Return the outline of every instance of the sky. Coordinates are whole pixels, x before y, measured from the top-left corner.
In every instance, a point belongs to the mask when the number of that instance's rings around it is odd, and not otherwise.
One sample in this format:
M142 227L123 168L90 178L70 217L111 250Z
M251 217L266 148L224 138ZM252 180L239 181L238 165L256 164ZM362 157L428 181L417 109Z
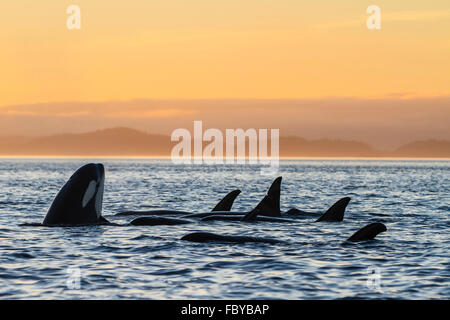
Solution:
M17 0L0 2L0 73L0 118L31 105L58 105L59 110L50 116L58 117L62 109L73 114L72 103L122 103L121 113L125 124L131 116L149 118L149 110L128 111L127 101L146 100L208 100L212 115L221 105L217 99L315 101L314 105L353 98L361 102L356 122L364 123L377 107L376 102L365 106L364 101L379 101L382 105L386 100L413 105L433 101L447 101L450 96L450 2L446 0L422 1L418 0L398 1L325 0L313 1L287 0L151 0L70 0ZM173 120L193 111L196 106L190 104L193 109L165 107L152 117L171 127ZM69 30L66 26L67 6L77 4L81 10L81 30ZM368 6L374 4L381 8L381 30L369 30L366 25ZM357 138L361 134L350 125L339 128L344 136ZM307 108L299 108L298 113L286 112L286 121L295 116L301 118L308 114ZM427 104L422 104L423 116L441 118L442 110L430 115ZM42 134L51 133L54 129L42 126L34 128ZM421 132L420 126L406 128L413 136ZM107 117L100 109L91 120ZM35 116L49 116L47 111L34 110ZM81 131L73 122L67 131ZM285 128L287 133L295 131L292 125ZM29 132L24 121L23 134ZM17 126L10 133L20 133ZM435 138L445 138L442 132ZM9 134L1 129L0 134Z

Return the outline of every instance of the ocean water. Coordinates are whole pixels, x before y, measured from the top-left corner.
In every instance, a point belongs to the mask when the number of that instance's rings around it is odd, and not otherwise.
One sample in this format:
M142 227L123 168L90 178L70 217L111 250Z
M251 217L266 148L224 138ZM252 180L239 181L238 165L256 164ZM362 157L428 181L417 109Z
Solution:
M175 226L98 226L61 228L25 227L18 224L41 222L57 191L78 167L88 162L100 162L105 165L106 175L103 215L112 222L127 224L133 217L113 217L114 213L126 210L175 209L197 212L209 211L229 191L239 187L243 193L235 200L234 210L249 210L261 200L274 177L260 175L259 166L251 165L173 165L169 160L126 159L0 159L0 299L342 299L346 298L379 299L450 299L450 219L450 161L306 160L282 161L279 173L283 178L281 197L282 211L294 207L304 210L323 211L342 196L351 196L351 200L342 223L314 223L314 218L297 219L294 223L278 223L204 222L194 219L191 224ZM275 245L258 243L233 244L219 243L191 243L179 240L183 235L196 231L205 231L233 235L250 235L282 239L286 242ZM389 230L372 241L349 244L344 240L364 225L376 221L384 223Z

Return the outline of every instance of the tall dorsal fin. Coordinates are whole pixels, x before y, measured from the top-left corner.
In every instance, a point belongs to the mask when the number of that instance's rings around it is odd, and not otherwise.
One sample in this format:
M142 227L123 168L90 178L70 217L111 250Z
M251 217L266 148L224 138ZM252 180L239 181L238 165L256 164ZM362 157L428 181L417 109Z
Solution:
M316 222L323 221L334 221L338 222L342 221L344 217L344 213L347 206L351 199L350 197L344 197L339 200L330 207Z
M242 221L248 221L255 220L258 215L277 217L281 216L280 207L280 194L282 177L277 177L274 181L268 191L267 194L253 210L248 213L243 217Z
M387 229L385 225L381 223L371 223L362 228L355 233L349 238L348 237L347 241L353 241L370 240L374 239L378 234L382 232L387 231Z
M217 211L230 211L234 202L234 201L239 194L241 193L241 190L237 190L234 190L229 193L221 200L219 202L214 208L212 211L212 212Z

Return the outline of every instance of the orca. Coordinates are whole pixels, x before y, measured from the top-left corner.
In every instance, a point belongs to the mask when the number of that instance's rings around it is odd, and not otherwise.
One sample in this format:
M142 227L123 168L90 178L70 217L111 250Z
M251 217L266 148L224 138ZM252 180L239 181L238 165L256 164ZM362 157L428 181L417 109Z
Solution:
M185 220L177 219L162 217L139 217L130 222L130 225L141 226L145 226L166 225L177 225L190 223L190 221Z
M115 214L119 216L142 215L166 215L181 214L186 216L184 217L189 217L189 215L193 213L183 211L173 210L152 210L148 211L126 211ZM216 206L213 208L211 212L222 211L230 211L234 202L237 197L242 191L237 189L230 192L222 199L218 202Z
M254 221L277 222L295 222L295 220L289 219L285 219L275 216L277 209L276 199L268 194L264 197L256 207L251 211L244 215L226 214L220 214L210 215L201 219L203 221L215 221L219 220L224 221L241 221L245 222ZM267 214L264 216L258 216L263 214Z
M316 221L343 221L345 211L347 206L351 199L350 197L345 197L340 199L331 206L325 213L317 212L309 212L293 208L290 209L282 215L294 218L315 218L320 217Z
M273 217L260 216L253 219L245 219L245 216L239 215L215 215L211 216L208 216L201 219L203 221L249 221L270 222L279 222L281 223L286 222L288 223L297 222L296 220L290 219L281 218Z
M288 216L294 218L315 218L319 217L324 213L316 212L312 212L304 211L296 208L292 208L288 210L282 215Z
M387 229L385 225L377 222L378 223L372 223L365 226L359 230L355 233L349 238L346 240L353 242L367 240L372 240L380 233L387 231Z
M204 232L196 232L192 233L186 235L181 238L181 240L193 242L224 242L237 243L254 242L267 243L274 244L284 242L276 239L266 238L262 238L247 236L228 236L220 235L212 233Z
M236 214L229 211L214 211L214 214L206 213L191 214L182 216L180 219L149 217L141 217L134 220L129 224L136 225L172 225L189 223L189 221L183 219L187 218L200 217L206 215L202 220L203 221L219 220L250 221L250 219L244 220L252 212L264 213L269 216L257 217L258 221L281 222L292 222L290 220L274 217L280 215L280 208L279 204L280 198L280 191L281 177L278 177L272 184L267 194L254 210L248 213L240 213ZM225 208L230 209L234 200L240 192L240 190L234 190L218 203L214 209L223 209Z
M198 242L205 243L210 242L233 243L240 243L253 242L275 244L280 243L284 243L285 241L270 238L266 238L247 236L222 235L206 232L194 232L183 236L180 240L194 242ZM386 226L381 223L372 223L367 225L359 230L349 238L346 240L353 242L368 240L373 240L378 234L387 230Z
M221 200L219 202L212 210L212 212L221 211L230 211L234 202L237 197L241 192L241 190L237 189L235 190L234 190L229 193Z
M316 220L316 222L325 221L331 221L338 222L343 221L345 210L347 206L351 199L350 197L344 197L339 200L335 203L320 217Z
M182 219L164 219L152 217L143 217L136 219L131 222L132 225L162 225L166 224L170 225L175 224L182 224L189 223L189 221L181 220L187 218L200 217L205 214L208 215L200 220L205 221L221 220L238 221L255 221L280 222L296 222L293 220L285 219L278 217L280 214L280 191L281 177L278 177L272 184L268 191L266 196L262 200L253 210L247 213L232 213L229 211L217 211L213 214L207 213L203 213L186 215L181 217ZM224 198L215 209L224 207L221 203L225 200L226 204L231 202L227 199L228 196L235 198L240 190L235 190ZM267 215L258 217L256 216L264 213ZM228 207L232 207L227 204Z
M244 215L226 214L219 214L209 215L200 219L203 221L215 221L219 220L232 221L239 221L248 222L252 221L275 222L289 222L287 223L297 222L297 219L288 219L277 216L280 211L279 201L280 197L279 198L280 188L271 188L268 193L256 207L251 211ZM350 200L349 196L339 200L334 204L322 215L315 222L328 221L339 222L343 220L345 209ZM278 186L281 182L281 177L277 182Z
M105 179L104 168L102 164L94 164L90 163L80 167L70 178L57 194L42 224L23 224L29 226L74 226L97 225L103 225L126 226L112 223L105 219L101 214ZM145 225L173 225L189 223L189 221L159 217L140 217L127 224L136 226Z
M80 225L103 224L110 224L102 215L102 206L105 176L104 167L102 164L89 163L79 168L70 178L59 191L52 203L43 221L42 225L47 226L69 226Z
M281 217L280 206L280 189L282 177L277 177L271 185L266 195L256 208L251 211L252 212L257 209L260 214L269 217ZM224 217L230 220L239 220L250 212L243 212L219 211L213 211L215 212L203 213L196 213L183 216L182 218L191 218L198 217L205 221L214 220L221 220L220 217Z
M200 218L204 221L222 220L235 221L243 220L244 221L253 221L286 222L293 222L292 218L318 217L317 222L325 221L330 222L339 222L343 220L346 208L351 199L350 197L345 197L340 199L335 203L324 213L313 213L300 210L293 208L282 214L280 208L280 198L282 177L278 177L272 184L263 200L250 212L242 212L220 211L197 213L185 215L181 218ZM253 215L255 218L257 214L257 219L252 219ZM247 214L252 213L251 216Z

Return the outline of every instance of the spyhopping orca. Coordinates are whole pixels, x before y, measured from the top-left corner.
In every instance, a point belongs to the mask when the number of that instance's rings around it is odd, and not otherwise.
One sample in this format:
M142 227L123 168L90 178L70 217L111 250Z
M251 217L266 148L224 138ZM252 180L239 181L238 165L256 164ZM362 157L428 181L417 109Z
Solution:
M217 242L240 243L251 242L268 243L272 244L285 242L280 240L269 238L265 238L246 236L242 236L220 235L212 233L202 232L196 232L185 235L180 240L195 242ZM373 240L378 234L387 230L386 226L381 223L372 223L362 228L346 240L354 242L366 240Z
M117 213L116 215L124 216L135 215L164 215L181 214L186 215L186 217L192 213L188 212L175 210L151 210L149 211L129 211ZM234 202L234 201L241 192L241 191L237 189L230 192L224 198L220 200L217 204L212 210L212 212L221 211L230 211Z
M102 215L101 216L105 176L103 164L95 164L91 163L81 167L76 171L59 191L54 200L43 221L42 225L47 226L68 226L98 224L110 224Z

